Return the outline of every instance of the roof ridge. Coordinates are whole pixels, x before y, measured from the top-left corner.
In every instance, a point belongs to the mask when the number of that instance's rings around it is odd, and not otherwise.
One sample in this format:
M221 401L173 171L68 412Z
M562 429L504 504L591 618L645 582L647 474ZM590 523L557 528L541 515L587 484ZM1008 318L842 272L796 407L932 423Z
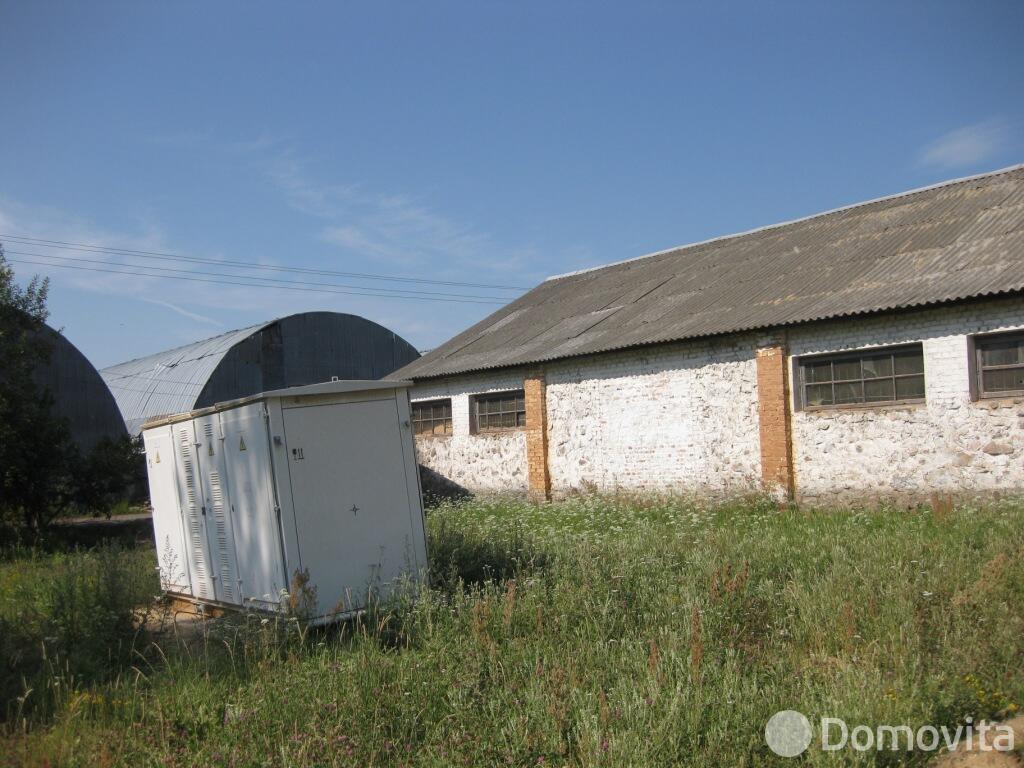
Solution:
M151 358L164 356L172 352L196 346L245 331L257 332L281 318L277 318L251 325L225 331L210 337L179 345L175 347L159 351L111 365L99 370L108 371Z
M634 257L547 277L544 283L597 271L604 269L716 242L737 238L808 221L877 203L901 198L931 190L1004 174L1024 169L1024 163L1020 163L1008 167L945 181L846 205L786 221L770 224L744 231L718 236L695 242L679 245Z

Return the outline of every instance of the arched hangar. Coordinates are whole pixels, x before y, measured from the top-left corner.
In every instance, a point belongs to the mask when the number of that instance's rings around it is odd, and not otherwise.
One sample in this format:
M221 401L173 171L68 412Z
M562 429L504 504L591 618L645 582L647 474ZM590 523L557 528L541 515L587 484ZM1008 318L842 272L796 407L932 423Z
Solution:
M142 424L151 417L180 413L271 390L339 379L379 379L419 357L414 347L389 329L357 315L331 312L305 312L284 317L103 369L100 373L113 394L130 434L139 434Z
M53 414L67 420L71 438L83 454L87 453L104 438L115 440L126 436L125 426L115 401L100 374L84 355L59 332L45 325L40 334L42 342L51 347L49 360L35 367L33 377L37 386L50 392L53 398Z

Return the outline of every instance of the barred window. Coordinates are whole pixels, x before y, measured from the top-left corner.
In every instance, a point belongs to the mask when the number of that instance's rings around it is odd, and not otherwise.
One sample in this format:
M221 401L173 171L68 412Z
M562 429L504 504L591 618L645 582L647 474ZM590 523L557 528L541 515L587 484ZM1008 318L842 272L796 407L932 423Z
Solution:
M1002 396L1024 394L1024 333L1014 333L977 337L975 341L978 389L980 396Z
M806 409L831 408L835 407L924 401L925 395L925 380L922 346L917 344L880 350L876 349L844 354L802 358L798 361L801 404Z
M451 399L440 399L428 401L412 402L412 420L415 435L452 435L452 412Z
M476 432L489 432L515 429L524 427L526 423L525 404L525 397L523 390L475 396L473 402Z

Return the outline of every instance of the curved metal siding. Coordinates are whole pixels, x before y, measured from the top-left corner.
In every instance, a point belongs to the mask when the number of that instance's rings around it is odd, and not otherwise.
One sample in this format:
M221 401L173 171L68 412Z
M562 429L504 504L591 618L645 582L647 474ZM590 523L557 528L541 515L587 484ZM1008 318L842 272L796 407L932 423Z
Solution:
M329 381L334 377L341 379L378 379L420 356L410 344L386 328L359 316L326 312L312 312L289 316L265 325L237 344L224 355L195 401L197 408L266 391Z
M97 370L73 344L52 328L45 326L44 337L52 348L49 362L36 368L33 375L37 384L49 390L54 398L54 410L57 415L68 420L71 437L81 451L87 452L104 438L117 439L126 436L125 426L114 398Z
M236 344L244 340L268 324L267 323L229 332L215 337L106 368L100 371L116 401L128 431L137 435L148 418L191 410L207 381L227 352Z
M104 369L101 373L114 395L129 431L136 435L147 418L170 415L269 390L328 381L333 376L343 379L378 379L419 357L415 349L399 336L376 323L357 316L330 312L300 313L234 331L219 336Z

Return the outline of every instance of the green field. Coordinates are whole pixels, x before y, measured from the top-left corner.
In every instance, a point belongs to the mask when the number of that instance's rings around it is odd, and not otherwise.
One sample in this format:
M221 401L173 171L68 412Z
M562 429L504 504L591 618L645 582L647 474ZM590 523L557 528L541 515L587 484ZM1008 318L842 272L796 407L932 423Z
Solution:
M1024 505L1013 502L945 511L781 511L763 499L710 507L684 499L592 497L539 506L508 500L479 500L433 509L428 515L434 587L409 595L360 622L325 631L304 630L298 622L242 617L216 623L187 640L135 631L130 606L156 594L150 551L104 550L69 555L10 552L0 569L0 627L21 639L3 642L5 673L19 669L32 690L26 697L9 673L1 750L10 762L46 765L679 765L724 766L784 764L766 748L762 731L771 713L788 708L863 724L954 725L968 718L1008 718L1024 700ZM814 744L798 765L926 764L924 753L823 753ZM10 655L36 646L49 649L42 664L30 668Z

